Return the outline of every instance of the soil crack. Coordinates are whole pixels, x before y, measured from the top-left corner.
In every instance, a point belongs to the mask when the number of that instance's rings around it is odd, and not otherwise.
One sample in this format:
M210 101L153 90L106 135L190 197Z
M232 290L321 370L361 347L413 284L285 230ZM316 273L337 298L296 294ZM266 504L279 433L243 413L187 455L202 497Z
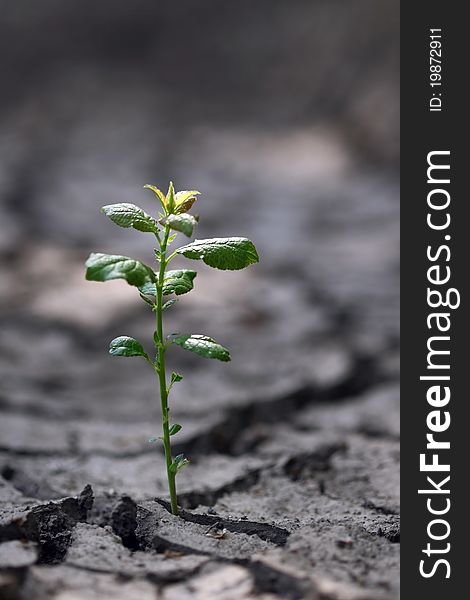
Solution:
M56 502L50 502L46 504L35 506L24 515L20 514L9 522L5 523L0 530L0 540L5 541L16 539L33 541L37 543L39 551L38 563L51 564L57 564L63 560L71 541L72 530L78 522L86 522L87 516L93 504L93 492L91 486L87 485L77 497L68 497Z
M291 532L277 526L268 524L245 520L236 521L218 516L190 512L184 509L180 509L179 514L180 518L186 521L202 525L215 527L229 531L233 533L243 533L251 536L256 535L261 539L279 546L284 546ZM156 498L155 501L162 506L169 512L171 512L170 504L164 500Z

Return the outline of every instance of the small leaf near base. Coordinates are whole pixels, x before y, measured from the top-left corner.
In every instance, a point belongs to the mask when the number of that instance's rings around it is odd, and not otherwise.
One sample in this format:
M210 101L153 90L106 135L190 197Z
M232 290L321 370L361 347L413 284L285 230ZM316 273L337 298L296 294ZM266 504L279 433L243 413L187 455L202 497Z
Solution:
M181 431L182 427L180 424L175 423L175 424L172 425L169 430L169 435L172 436L176 434L180 431Z

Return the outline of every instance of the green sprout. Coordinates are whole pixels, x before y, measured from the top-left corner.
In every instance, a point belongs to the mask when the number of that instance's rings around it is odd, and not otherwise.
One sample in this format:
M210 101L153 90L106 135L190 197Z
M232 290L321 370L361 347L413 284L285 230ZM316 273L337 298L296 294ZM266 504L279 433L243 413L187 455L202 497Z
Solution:
M179 296L192 290L196 272L188 269L167 270L168 265L178 256L199 260L214 268L225 270L238 270L258 262L259 258L254 244L246 238L236 237L196 240L169 253L168 248L179 232L191 237L198 218L188 213L200 194L196 190L175 192L171 182L167 195L151 184L143 187L153 192L162 207L157 218L153 218L136 205L128 203L113 204L102 207L101 211L119 226L153 234L159 246L153 250L159 267L155 272L150 266L126 256L92 253L86 262L86 280L102 282L115 279L123 279L137 288L143 301L147 303L155 314L156 328L153 337L155 348L155 359L150 358L141 343L132 337L120 336L110 341L109 352L112 356L141 357L151 366L158 378L162 420L162 436L153 438L148 441L162 441L163 445L172 512L177 516L176 474L190 462L181 454L173 458L171 448L171 438L183 429L179 423L170 423L168 398L172 387L183 379L180 374L173 371L167 384L166 353L170 346L175 345L204 357L226 362L231 360L229 351L207 335L174 333L165 336L163 326L163 312L172 306L177 299L168 297L172 295Z

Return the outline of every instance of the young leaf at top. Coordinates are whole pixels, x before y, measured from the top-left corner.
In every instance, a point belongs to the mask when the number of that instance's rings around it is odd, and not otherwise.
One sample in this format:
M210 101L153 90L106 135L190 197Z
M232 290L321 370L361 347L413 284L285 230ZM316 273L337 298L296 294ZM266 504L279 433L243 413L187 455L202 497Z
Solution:
M173 182L170 182L168 191L166 197L166 203L167 212L171 214L174 210L175 206L175 196Z
M110 255L99 253L91 253L86 262L86 280L97 281L102 282L115 279L122 279L126 280L128 284L138 287L150 282L155 281L156 276L152 269L143 263L129 257L117 255Z
M196 260L201 259L208 265L215 268L223 270L237 270L258 262L259 258L255 246L249 239L240 237L231 237L229 238L217 238L202 240L197 240L176 250L177 253L181 254L187 258Z
M124 228L132 227L137 230L144 232L158 233L158 225L155 219L153 218L136 205L128 203L120 203L118 204L106 205L101 208L101 211L115 223Z
M119 336L111 341L109 347L109 353L114 356L132 357L137 356L141 356L147 359L149 358L143 347L137 340L131 337L127 336Z
M164 193L159 189L155 186L148 184L147 184L143 186L144 189L148 189L152 191L158 199L165 213L167 212L166 207L166 198Z
M180 431L181 431L182 427L180 424L175 423L175 424L172 425L169 430L169 435L172 436L176 434Z
M163 285L163 294L166 295L173 293L180 295L187 293L193 288L193 281L197 274L195 271L184 269L178 270L170 270L166 272Z
M164 218L160 220L160 223L164 225L169 225L172 230L178 231L182 233L188 237L191 237L194 227L197 223L197 219L193 216L189 214L185 213L183 214L171 214Z
M175 213L179 214L188 212L196 201L197 200L196 196L201 194L196 190L191 190L189 191L182 191L178 192L175 196L175 200L176 208Z
M230 355L228 350L210 337L198 334L184 335L179 335L175 334L170 336L169 337L170 341L185 349L195 353L206 358L217 359L226 362L230 361Z

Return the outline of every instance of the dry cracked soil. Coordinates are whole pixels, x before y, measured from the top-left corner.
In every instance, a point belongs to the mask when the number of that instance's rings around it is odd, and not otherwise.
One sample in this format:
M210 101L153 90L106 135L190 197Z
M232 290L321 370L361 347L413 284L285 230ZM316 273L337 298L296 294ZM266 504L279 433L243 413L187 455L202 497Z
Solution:
M250 214L262 209L246 204L246 223L239 222L236 229L260 240L261 264L241 275L200 270L192 297L182 298L168 322L183 331L195 326L232 346L233 360L230 365L212 365L174 350L170 364L186 376L174 391L170 410L184 428L174 440L174 451L188 456L192 464L179 475L179 502L184 509L178 519L168 512L164 467L160 449L147 441L160 427L154 375L136 360L113 359L106 354L106 343L112 336L127 332L149 343L152 330L151 317L119 283L111 288L83 281L82 252L51 247L28 248L15 257L17 269L12 278L32 268L28 256L34 254L38 272L23 290L8 289L2 325L2 368L0 477L0 589L5 599L74 599L264 599L277 598L339 600L394 599L398 594L399 526L399 427L396 304L393 269L384 268L381 244L394 244L393 229L376 237L374 224L370 223L370 247L350 258L355 236L363 240L365 221L383 218L366 210L357 217L357 228L331 227L329 236L315 241L315 225L294 237L300 259L288 268L277 254L277 245L290 243L280 235L265 238ZM331 249L344 244L347 237L351 246L324 271L314 269ZM344 209L330 198L322 203L321 218L343 219ZM57 305L41 298L52 293L42 282L49 276L57 280ZM32 305L18 317L17 294L29 295ZM224 210L216 219L214 207L208 232L224 221ZM116 245L123 244L104 223L100 226ZM370 290L362 280L370 276L378 281ZM305 195L304 213L310 210L310 197ZM262 186L254 195L263 198ZM364 173L361 188L369 181Z
M266 51L255 44L264 22L261 9L229 15L230 29L220 16L221 39L233 40L222 57L199 41L191 65L213 61L210 73L231 62L231 47L238 49L233 65L243 64L252 90L250 117L237 90L237 72L227 69L226 96L213 106L234 106L243 118L218 114L196 87L193 102L183 106L178 81L169 78L160 86L148 79L150 62L169 75L154 46L136 47L151 62L98 60L101 46L93 47L93 56L70 52L60 26L60 3L45 2L56 11L57 24L41 42L41 57L60 42L67 58L47 69L11 34L10 50L31 63L30 82L40 73L34 96L19 91L4 108L0 141L0 328L0 597L5 600L397 600L399 593L398 192L395 149L397 114L383 99L397 96L388 76L393 69L388 13L374 14L374 2L352 3L299 3L303 10L277 13L270 22L282 39L311 52L316 39L301 28L307 19L328 51L319 76L329 81L335 118L319 102L312 117L312 98L321 98L320 82L302 97L305 68L287 52L284 63L266 37ZM171 417L184 427L174 439L174 452L183 452L192 462L177 478L181 516L170 515L161 448L147 441L160 427L156 380L143 360L110 358L106 350L110 338L132 334L150 348L154 320L133 289L121 282L86 283L83 264L90 251L121 253L152 261L150 235L117 228L98 212L100 206L114 202L135 202L149 212L157 207L140 185L149 182L164 186L171 176L179 189L200 189L198 238L241 234L254 240L261 256L260 264L232 274L197 265L195 289L167 312L166 331L206 333L232 349L232 363L215 364L175 348L169 352L169 367L185 375L171 397ZM349 22L357 17L368 29L351 58L350 73L360 75L361 89L354 105L342 106L349 79L335 68L352 49ZM248 70L253 51L255 64L273 79L264 91L256 87L257 72ZM76 12L72 40L91 16ZM126 32L127 13L115 9L117 31ZM21 18L24 34L38 35L34 19ZM19 28L13 5L9 10L10 26ZM117 44L108 29L102 46Z

